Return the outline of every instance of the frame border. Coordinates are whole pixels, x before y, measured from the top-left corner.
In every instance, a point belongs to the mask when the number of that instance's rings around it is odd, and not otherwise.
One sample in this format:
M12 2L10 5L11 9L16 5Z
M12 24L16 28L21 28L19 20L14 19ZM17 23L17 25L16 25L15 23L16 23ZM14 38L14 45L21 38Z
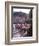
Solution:
M22 44L25 43L23 44L28 43L38 43L38 4L36 3L30 3L18 2L6 1L5 4L5 44L11 45L14 44ZM36 27L37 25L36 30L36 41L25 41L21 42L23 41L19 42L19 41L15 43L10 42L10 40L9 33L10 35L9 30L9 21L10 23L9 16L9 5L14 3L17 4L27 5L31 5L35 6L33 5L37 6L36 11L36 16L37 14L36 19ZM7 17L7 33L6 30L6 15Z

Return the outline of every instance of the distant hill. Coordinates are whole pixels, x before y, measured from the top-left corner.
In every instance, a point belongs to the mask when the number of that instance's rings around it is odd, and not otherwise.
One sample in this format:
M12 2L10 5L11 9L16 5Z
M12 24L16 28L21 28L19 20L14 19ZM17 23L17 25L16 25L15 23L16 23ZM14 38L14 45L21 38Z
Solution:
M13 15L16 16L27 16L28 14L21 12L13 12Z

